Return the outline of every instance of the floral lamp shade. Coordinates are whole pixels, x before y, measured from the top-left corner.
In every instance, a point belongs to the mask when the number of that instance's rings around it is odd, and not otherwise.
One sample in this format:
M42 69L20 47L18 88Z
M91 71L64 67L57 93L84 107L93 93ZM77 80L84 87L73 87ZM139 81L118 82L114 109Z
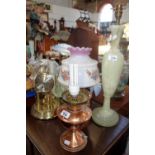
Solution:
M92 49L91 48L87 48L83 47L82 48L78 47L71 47L67 49L70 51L71 55L70 57L62 61L62 63L59 74L58 80L61 84L66 85L68 86L70 82L70 75L72 75L70 72L70 65L76 65L77 69L77 74L76 74L78 81L78 86L81 88L87 88L95 85L100 82L99 72L97 64L99 63L95 60L89 57L89 55Z

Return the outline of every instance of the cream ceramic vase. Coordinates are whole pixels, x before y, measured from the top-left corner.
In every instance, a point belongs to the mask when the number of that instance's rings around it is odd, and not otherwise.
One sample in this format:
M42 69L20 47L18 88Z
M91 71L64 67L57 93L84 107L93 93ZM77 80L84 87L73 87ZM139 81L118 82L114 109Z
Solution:
M119 48L119 43L123 33L124 26L120 25L113 25L110 27L111 31L111 37L110 41L111 43L111 47L109 51L104 56L102 62L102 84L104 92L104 99L103 106L95 109L93 111L93 116L92 114L93 121L97 124L102 126L109 127L113 126L117 124L119 120L119 116L117 112L110 108L110 100L116 90L117 87L120 79L121 73L123 68L124 58Z

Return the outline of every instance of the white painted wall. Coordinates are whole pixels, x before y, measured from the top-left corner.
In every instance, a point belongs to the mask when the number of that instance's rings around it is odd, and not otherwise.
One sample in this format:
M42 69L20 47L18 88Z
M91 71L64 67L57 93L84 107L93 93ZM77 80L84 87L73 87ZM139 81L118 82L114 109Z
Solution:
M64 17L65 21L65 26L68 27L76 27L76 23L75 22L80 16L80 11L76 9L72 8L72 0L35 0L38 2L44 2L51 5L51 11L49 11L49 21L52 25L55 19L59 20L61 17ZM124 10L123 9L123 14L121 19L121 23L124 23L129 22L129 6L128 4ZM89 13L91 21L93 21L95 22L97 27L98 27L99 18L100 14L98 13ZM59 24L57 21L57 30L59 30ZM115 17L112 18L115 19Z
M121 24L129 22L129 5L125 5L127 6L123 9L123 13L120 21ZM90 13L91 22L92 20L99 29L99 23L98 23L100 20L100 13ZM113 20L115 20L115 16L113 12Z
M129 22L129 5L128 4L124 7L122 16L120 22L121 24ZM99 16L101 16L100 12L97 16L96 14L96 18L98 15L98 21L100 21L101 17ZM116 20L115 17L114 12L113 15L113 21ZM104 15L104 14L103 13L103 15Z
M60 20L59 19L62 17L64 17L65 21L65 26L68 27L76 27L76 22L75 22L80 16L80 11L76 9L65 7L60 6L56 5L52 5L52 10L53 11L49 12L49 20L52 25L54 21L54 19ZM60 26L56 27L58 28ZM58 24L58 22L56 23Z
M51 0L52 2L52 4L66 7L72 7L72 0Z
M72 0L34 0L38 3L44 2L43 3L49 4L51 5L51 9L52 10L48 11L49 17L49 21L53 26L54 24L54 19L58 20L57 21L57 30L59 30L59 24L58 19L59 21L61 17L64 17L65 21L65 26L68 27L76 27L76 22L74 21L80 17L80 13L79 10L75 9L72 8Z
M57 5L67 7L72 7L72 0L33 0L39 3L43 2L44 3L55 5Z

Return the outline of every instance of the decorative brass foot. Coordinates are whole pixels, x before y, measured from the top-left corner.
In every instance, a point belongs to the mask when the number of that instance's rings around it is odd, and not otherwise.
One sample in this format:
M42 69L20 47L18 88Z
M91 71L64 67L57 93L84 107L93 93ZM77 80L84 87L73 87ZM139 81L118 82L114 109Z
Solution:
M51 94L47 94L41 98L40 96L39 98L39 92L37 95L37 99L36 103L32 106L31 111L31 115L35 117L36 118L45 120L54 118L56 115L56 111L60 104L59 100Z

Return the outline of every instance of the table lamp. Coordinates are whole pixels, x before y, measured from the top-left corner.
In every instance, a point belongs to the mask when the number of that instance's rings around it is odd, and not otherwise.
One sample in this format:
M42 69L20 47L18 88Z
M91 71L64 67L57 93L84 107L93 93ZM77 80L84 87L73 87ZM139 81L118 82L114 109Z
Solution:
M70 152L76 152L81 150L86 146L87 142L87 137L83 131L81 129L81 125L86 122L90 120L92 114L91 110L87 104L89 101L89 93L90 92L85 89L79 89L82 88L87 88L96 85L99 81L99 73L97 65L97 61L90 58L89 55L92 49L83 47L82 48L76 47L70 47L69 50L70 50L71 56L68 58L62 61L62 65L59 74L58 80L61 84L69 86L69 90L63 93L62 100L65 103L57 109L57 115L60 120L66 123L71 124L71 127L66 130L60 137L60 143L63 149L64 149Z

